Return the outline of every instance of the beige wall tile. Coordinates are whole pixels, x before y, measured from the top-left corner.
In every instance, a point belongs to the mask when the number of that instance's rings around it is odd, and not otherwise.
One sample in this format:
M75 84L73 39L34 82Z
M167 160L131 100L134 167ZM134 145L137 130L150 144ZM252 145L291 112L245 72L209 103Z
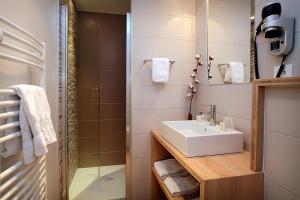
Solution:
M185 106L185 101L184 103L185 98L183 95L182 87L180 86L165 86L161 84L155 84L152 86L137 86L133 87L132 94L132 108L135 109L157 109L184 108Z
M160 129L161 125L161 121L170 120L182 120L187 118L187 116L188 112L186 110L182 109L162 109L158 110L133 110L132 113L132 133L149 133L153 129Z
M150 200L151 198L151 193L150 180L146 180L142 181L133 181L132 187L133 185L132 192L132 200Z
M269 89L266 91L265 110L265 121L266 129L275 131L300 138L300 126L299 122L300 110L300 89Z
M142 158L135 158L133 159L132 172L133 172L132 177L134 182L137 181L141 181L150 180L151 178L151 170L150 157L144 157Z
M300 196L300 175L299 171L300 167L300 163L299 156L298 152L300 152L300 139L295 137L287 136L278 133L267 131L266 135L265 144L265 156L264 160L265 166L264 165L265 171L266 177L267 177L278 184L292 192L298 196Z
M287 190L276 183L272 182L270 179L266 178L265 181L265 199L268 200L299 200L300 198L295 196L295 195L291 193Z
M163 0L165 1L157 0L151 0L153 1L145 0L132 0L131 4L133 13L150 13L154 14L171 15L182 15L182 0Z
M132 138L132 155L134 158L141 157L150 157L151 155L151 135L147 133L143 134L134 134Z

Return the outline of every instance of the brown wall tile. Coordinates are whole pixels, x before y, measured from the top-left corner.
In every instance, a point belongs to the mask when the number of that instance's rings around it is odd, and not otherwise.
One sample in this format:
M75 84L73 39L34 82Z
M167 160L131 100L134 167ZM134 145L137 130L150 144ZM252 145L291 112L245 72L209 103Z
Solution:
M105 152L120 151L125 152L126 144L126 135L122 135L110 134L112 133L106 134L100 133L99 142L100 152Z
M100 133L105 135L110 134L114 135L115 134L121 134L125 135L126 133L126 120L124 119L120 119L122 120L100 120L100 126L99 124Z
M93 153L95 154L79 154L79 162L78 167L81 168L91 167L95 167L99 166L99 154L97 153Z
M80 139L79 144L79 167L88 167L97 165L95 157L101 158L101 165L121 164L125 163L125 152L126 140L125 135L126 129L125 125L126 109L125 105L126 101L126 17L121 15L117 15L83 12L79 12L78 43L79 64L78 69L78 88L79 122ZM99 141L100 146L96 145Z
M87 138L79 138L79 150L80 154L93 153L97 153L98 151L98 140L97 142L98 138L96 137L89 137Z
M126 88L124 87L101 87L100 90L100 103L126 103Z
M99 124L98 120L80 120L79 123L79 137L97 137L98 135L98 124Z
M125 119L126 115L126 105L122 103L123 104L100 104L100 118L103 119Z
M114 165L124 164L125 162L126 156L126 152L111 152L103 153L101 152L99 157L99 161L101 166Z

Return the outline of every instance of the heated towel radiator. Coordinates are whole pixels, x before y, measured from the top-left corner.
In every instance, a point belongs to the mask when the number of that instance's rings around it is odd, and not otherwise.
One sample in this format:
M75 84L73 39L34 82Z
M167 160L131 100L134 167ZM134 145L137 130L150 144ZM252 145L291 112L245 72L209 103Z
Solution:
M28 69L32 83L45 88L45 50L46 46L44 42L39 41L36 37L24 29L7 19L0 16L0 69L8 68L12 65L19 67ZM45 156L37 158L34 162L28 165L24 164L21 147L19 147L20 151L8 157L4 158L4 154L0 156L0 200L28 200L40 200L47 199L46 160ZM21 136L18 118L18 109L20 102L15 92L9 89L0 89L0 149L4 150L8 142L20 140L17 144L22 145ZM20 84L18 79L15 84Z

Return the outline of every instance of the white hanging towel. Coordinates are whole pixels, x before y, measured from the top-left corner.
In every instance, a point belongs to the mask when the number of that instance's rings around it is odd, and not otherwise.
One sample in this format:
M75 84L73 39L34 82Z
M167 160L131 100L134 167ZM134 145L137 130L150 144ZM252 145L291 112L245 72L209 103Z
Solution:
M170 67L169 59L167 58L152 58L152 81L155 83L166 83L169 79L169 65Z
M245 80L244 73L244 64L240 62L229 62L229 68L231 80L232 83L244 83L244 78Z
M17 85L10 87L10 88L15 90L21 100L20 106L19 117L20 125L22 137L24 160L26 164L30 163L34 160L34 156L43 156L48 152L47 145L57 141L56 134L52 123L49 104L47 98L45 91L41 88L37 86L31 85Z

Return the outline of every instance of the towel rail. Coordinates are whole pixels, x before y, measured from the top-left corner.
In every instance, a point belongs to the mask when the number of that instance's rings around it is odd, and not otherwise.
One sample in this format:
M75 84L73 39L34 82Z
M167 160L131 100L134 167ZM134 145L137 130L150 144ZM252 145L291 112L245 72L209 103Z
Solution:
M19 111L11 111L13 112L0 113L0 119L5 119L18 116L19 115Z
M16 29L20 31L29 37L42 47L44 47L44 44L41 42L33 35L21 27L17 25L11 21L1 16L0 15L0 20L7 24L7 25L11 26Z
M10 49L17 51L21 53L23 53L29 56L42 62L43 62L43 59L35 54L28 51L22 48L20 48L14 45L4 42L2 42L1 45Z
M1 200L5 200L8 199L19 190L23 185L25 188L29 188L31 186L30 184L26 184L30 177L32 177L31 180L36 180L39 174L40 175L42 170L38 169L37 171L38 165L37 165L32 168L31 169L16 185L11 188L10 189L6 194L2 196ZM44 168L45 165L44 164L40 167L43 168ZM38 170L40 173L37 173Z
M16 138L21 136L21 132L16 132L11 134L10 134L0 138L0 144Z
M0 16L0 58L11 61L18 63L25 67L39 70L37 74L35 70L32 77L33 83L45 88L45 72L46 67L45 63L46 55L46 43L39 41L35 36L4 17ZM3 200L7 199L20 200L30 199L47 200L47 180L46 161L45 156L40 157L30 164L25 164L21 150L17 155L11 158L16 161L13 165L10 164L8 168L3 171L0 170L0 199ZM2 122L6 123L0 125L0 131L5 131L6 129L19 128L20 124L18 121L14 121L12 117L16 117L19 115L19 111L14 111L14 106L18 106L20 102L15 91L11 89L0 89L0 95L3 95L4 99L1 98L0 107L6 110L0 114L1 123ZM14 130L13 133L7 134L4 137L0 136L0 144L11 145L6 142L18 137L22 137L21 131ZM3 64L2 67L6 67Z
M20 104L20 101L18 100L9 100L7 101L1 101L0 103L0 107L3 107L16 106Z
M4 130L18 127L20 125L19 121L15 121L17 122L13 122L6 124L0 126L0 131L4 131Z
M30 183L24 186L24 193L22 194L21 192L23 191L20 191L21 195L19 194L17 194L15 199L20 199L20 196L24 200L26 200L30 198L31 196L33 197L34 195L34 193L39 193L37 192L41 190L37 190L37 187L39 182L41 183L43 178L45 175L44 171L39 172L41 173L36 173L32 179L31 178ZM38 189L43 189L43 183L42 186ZM24 194L27 190L29 191L25 194L25 196ZM32 198L32 199L36 199L35 198ZM22 197L22 196L24 195L24 197Z
M21 161L19 161L4 171L0 174L0 180L3 180L4 179L20 168L24 165L24 163L22 159Z
M151 62L152 62L152 59L146 59L145 58L144 63ZM171 63L169 64L173 64L177 61L172 60L168 61Z
M12 89L0 89L0 94L3 95L17 95L15 91Z
M44 53L43 50L42 50L34 45L28 41L10 32L6 31L0 30L0 35L2 31L2 35L4 35L8 37L18 41L34 49L40 53L42 54Z
M30 168L29 166L26 166L23 171L21 171L16 174L10 179L5 182L0 188L0 194L4 192L3 191L10 187L13 184L20 178L25 174L29 172Z
M44 66L43 68L42 65L37 64L26 60L24 59L23 59L13 56L3 53L0 53L0 58L5 58L5 59L14 61L24 64L28 65L32 67L34 67L41 70L44 70Z

